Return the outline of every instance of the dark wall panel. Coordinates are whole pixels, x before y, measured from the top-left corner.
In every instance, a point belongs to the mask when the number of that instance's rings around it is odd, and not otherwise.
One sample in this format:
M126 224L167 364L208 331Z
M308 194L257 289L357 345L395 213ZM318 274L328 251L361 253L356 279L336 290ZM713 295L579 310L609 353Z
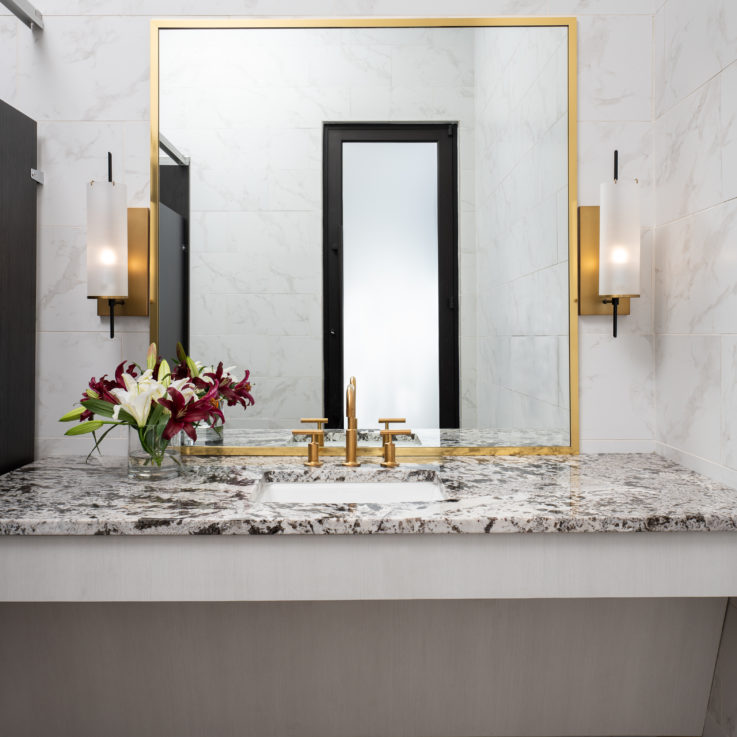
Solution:
M30 177L30 170L37 167L37 123L0 100L0 384L3 388L0 395L0 474L34 460L35 389L36 299L36 215L37 185Z

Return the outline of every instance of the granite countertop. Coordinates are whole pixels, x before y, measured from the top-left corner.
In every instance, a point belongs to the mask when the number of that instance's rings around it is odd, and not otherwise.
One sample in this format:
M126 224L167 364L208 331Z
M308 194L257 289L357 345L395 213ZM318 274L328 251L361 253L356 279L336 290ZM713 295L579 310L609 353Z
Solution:
M296 459L245 458L185 458L183 475L177 479L152 483L126 479L123 459L105 459L89 464L77 457L43 459L0 477L0 535L378 534L464 533L539 533L717 531L737 531L737 492L654 454L603 454L599 455L456 458L422 464L404 464L390 471L368 462L359 469L345 469L332 459L319 469L307 469ZM258 502L259 483L266 472L275 479L384 479L436 480L443 485L446 499L436 502L385 504L267 504Z

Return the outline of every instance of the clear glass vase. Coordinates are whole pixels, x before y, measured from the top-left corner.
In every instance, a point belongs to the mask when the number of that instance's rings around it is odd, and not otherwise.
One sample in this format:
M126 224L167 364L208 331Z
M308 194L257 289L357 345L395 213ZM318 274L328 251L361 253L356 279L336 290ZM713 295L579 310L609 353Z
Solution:
M217 417L212 425L211 425L206 422L201 423L197 430L198 438L204 441L205 445L210 446L223 444L223 437L224 423Z
M223 438L224 424L218 416L212 425L206 421L202 421L195 424L195 428L197 439L197 444L209 446L223 445ZM196 445L195 443L183 430L181 433L181 444L188 446Z
M128 435L128 478L151 481L174 478L180 474L181 466L178 443L164 439L151 426L137 427L129 426Z

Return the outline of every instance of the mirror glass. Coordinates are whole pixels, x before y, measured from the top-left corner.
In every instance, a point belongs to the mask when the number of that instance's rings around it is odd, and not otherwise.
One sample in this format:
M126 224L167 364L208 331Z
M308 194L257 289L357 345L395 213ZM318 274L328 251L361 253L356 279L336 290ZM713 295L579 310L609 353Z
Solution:
M243 431L242 444L286 443L301 417L330 417L332 427L341 428L347 378L356 375L358 422L368 439L380 416L404 417L415 434L405 441L431 446L570 446L568 26L489 27L163 28L159 30L159 131L188 161L186 198L167 203L164 184L176 179L169 170L186 168L161 151L161 204L179 215L161 217L159 282L168 280L164 241L185 267L174 269L186 295L170 335L159 332L163 354L181 337L194 359L251 369L255 406L228 414L228 426ZM169 306L159 301L161 328Z

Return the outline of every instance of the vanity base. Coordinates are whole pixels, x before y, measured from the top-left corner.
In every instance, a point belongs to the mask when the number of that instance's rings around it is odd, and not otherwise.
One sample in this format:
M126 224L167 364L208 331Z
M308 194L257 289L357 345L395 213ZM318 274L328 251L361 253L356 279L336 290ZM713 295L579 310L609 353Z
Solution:
M0 536L0 601L15 602L271 601L642 597L725 597L737 595L737 536L732 532L672 532L662 533L500 534L330 535Z
M19 737L64 733L81 737L177 737L200 735L272 737L501 737L641 735L701 735L726 603L724 599L573 599L559 600L111 604L0 604L0 709L3 733Z

